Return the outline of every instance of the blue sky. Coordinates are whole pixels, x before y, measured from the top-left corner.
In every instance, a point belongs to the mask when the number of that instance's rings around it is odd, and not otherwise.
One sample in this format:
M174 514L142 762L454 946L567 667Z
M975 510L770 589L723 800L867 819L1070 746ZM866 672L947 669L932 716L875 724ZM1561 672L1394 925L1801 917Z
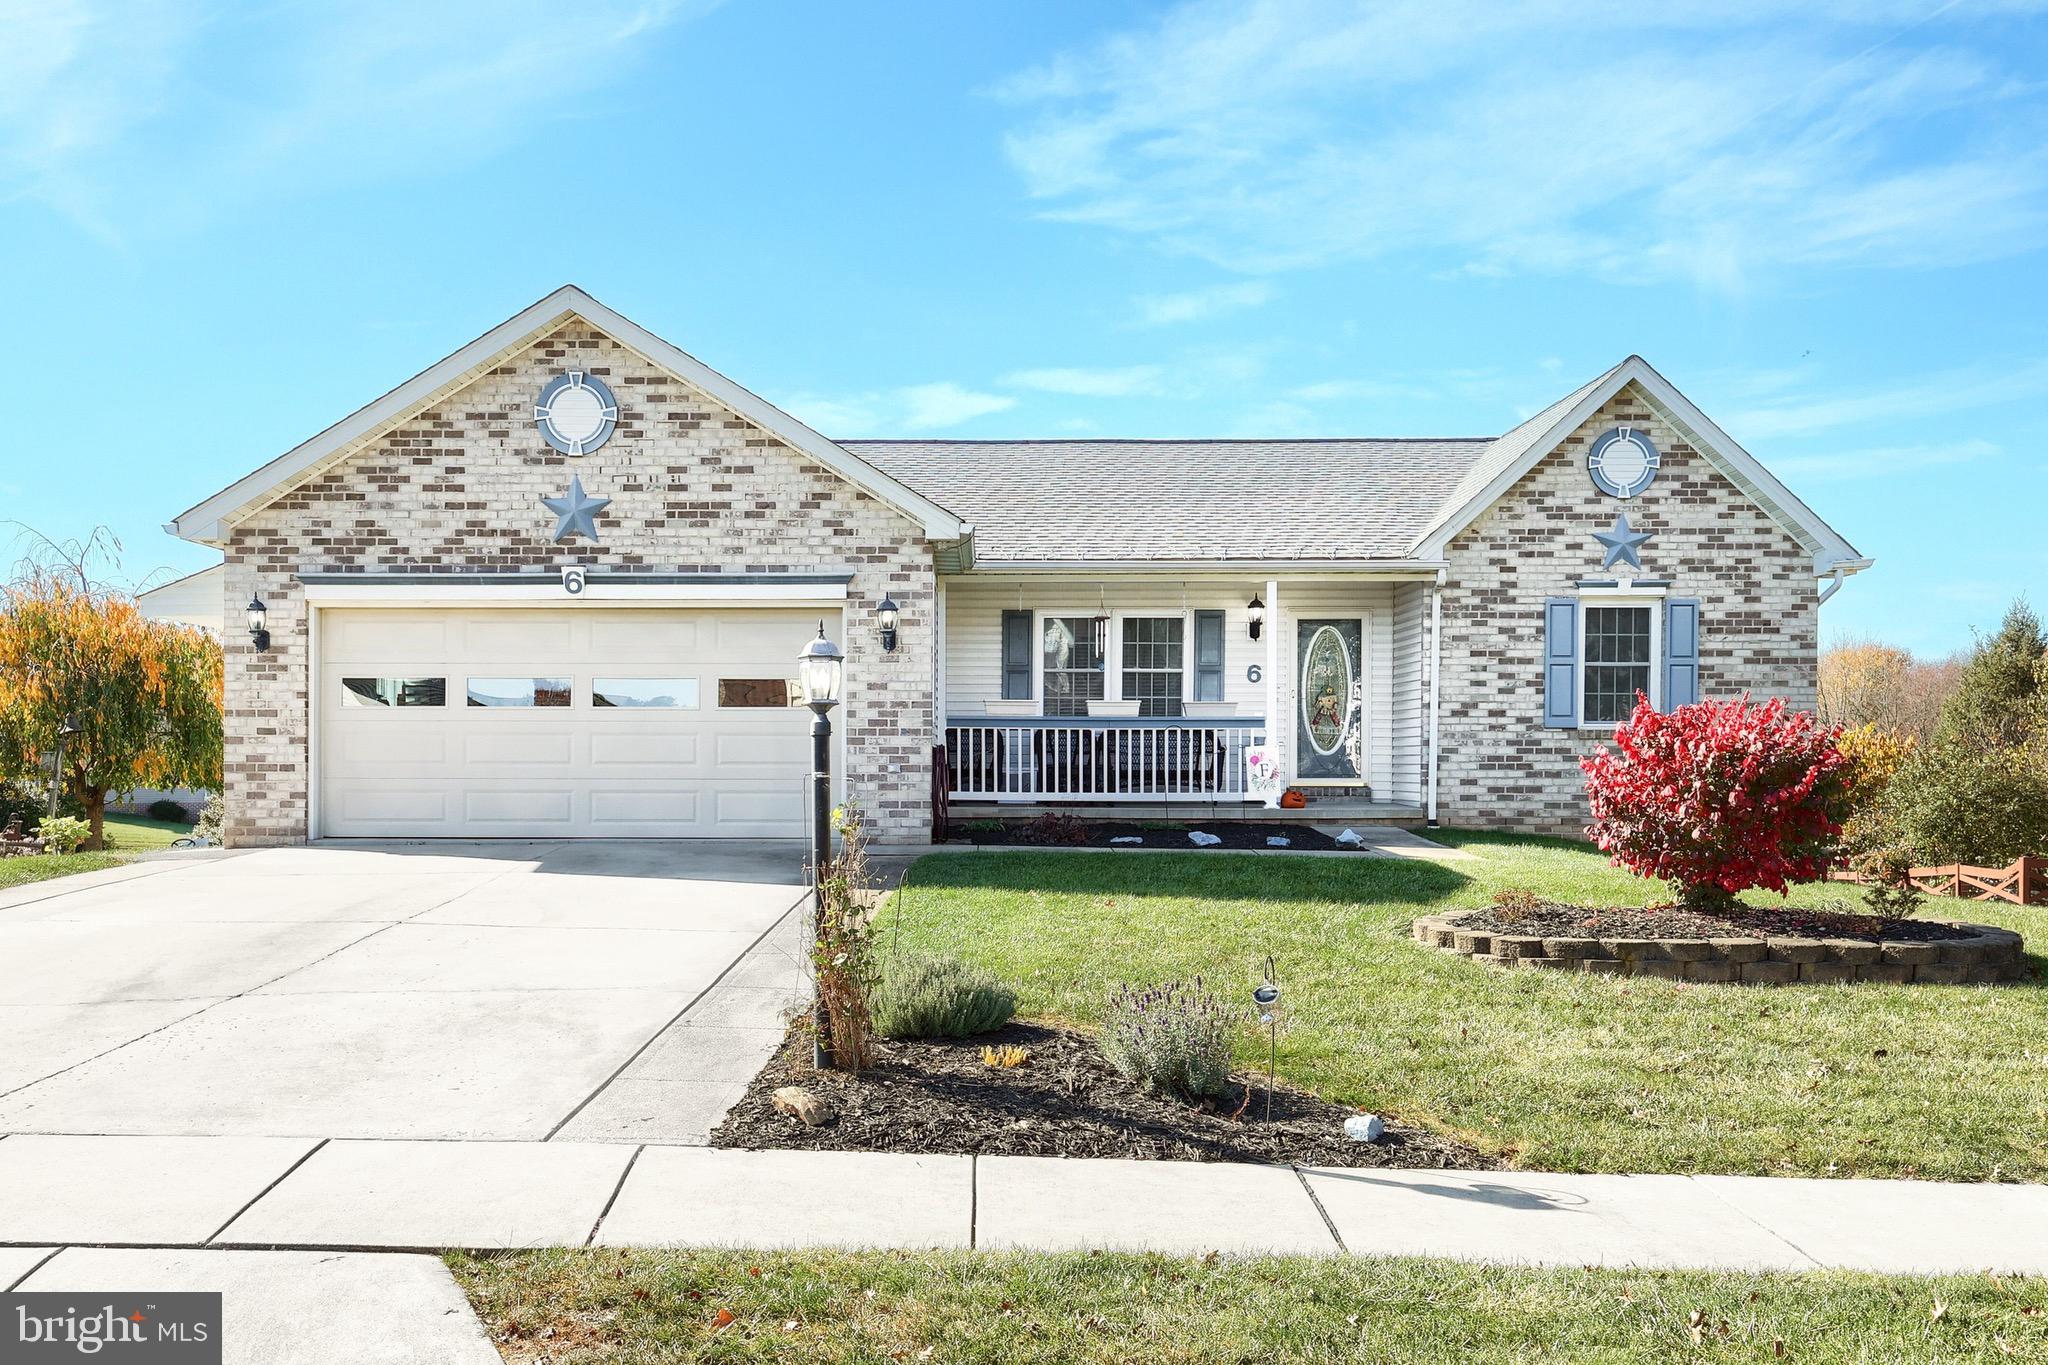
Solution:
M1934 655L1964 644L2020 591L2048 599L2048 268L2048 4L2040 3L1425 3L889 3L363 0L344 6L129 0L0 0L0 264L17 317L0 342L15 418L0 441L4 514L61 537L112 526L131 577L209 562L157 529L165 520L569 280L836 436L1496 434L1632 351L1648 358L1879 564L1828 604L1825 634L1879 636Z

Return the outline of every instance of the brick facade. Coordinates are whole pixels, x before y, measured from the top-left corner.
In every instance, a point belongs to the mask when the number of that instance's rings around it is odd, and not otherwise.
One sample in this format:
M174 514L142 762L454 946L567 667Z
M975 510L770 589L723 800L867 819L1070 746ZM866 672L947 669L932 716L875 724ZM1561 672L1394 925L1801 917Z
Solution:
M1621 503L1596 491L1584 467L1588 446L1604 431L1623 423L1648 432L1662 455L1660 474L1646 491L1625 504L1632 527L1655 535L1642 549L1641 579L1669 579L1671 595L1701 599L1701 696L1780 696L1799 708L1814 706L1819 608L1811 555L1655 413L1633 384L1614 397L1450 544L1443 600L1443 690L1440 728L1439 815L1444 824L1578 834L1587 816L1579 759L1603 739L1599 732L1543 728L1543 604L1548 596L1575 596L1581 578L1611 578L1622 569L1603 570L1594 531L1607 529Z
M226 632L226 802L228 843L241 846L297 842L308 836L308 631L300 573L554 570L571 565L650 572L851 573L845 697L836 721L846 729L847 798L862 807L878 840L920 841L928 837L934 664L934 565L919 526L693 388L580 322L571 322L488 371L455 394L239 524L227 545L225 599L232 612L257 595L268 605L272 650L258 655L240 630ZM531 421L533 400L547 381L569 367L601 376L620 402L620 423L608 443L591 455L570 458L545 445ZM551 543L552 520L538 498L559 495L573 473L612 504L598 516L602 545ZM885 594L902 607L899 647L883 654L870 613Z

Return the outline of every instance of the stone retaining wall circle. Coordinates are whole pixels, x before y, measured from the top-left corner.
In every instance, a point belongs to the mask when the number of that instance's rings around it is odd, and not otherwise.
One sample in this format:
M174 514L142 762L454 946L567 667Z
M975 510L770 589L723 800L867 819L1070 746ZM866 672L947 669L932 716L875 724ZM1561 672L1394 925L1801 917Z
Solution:
M2004 984L2025 981L2030 974L2021 934L1998 927L1955 923L1970 936L1937 941L1753 936L1695 939L1565 937L1506 933L1461 927L1461 921L1480 912L1477 908L1416 919L1411 931L1418 942L1498 966L1639 976L1697 982L1762 984L1877 982L1897 984Z

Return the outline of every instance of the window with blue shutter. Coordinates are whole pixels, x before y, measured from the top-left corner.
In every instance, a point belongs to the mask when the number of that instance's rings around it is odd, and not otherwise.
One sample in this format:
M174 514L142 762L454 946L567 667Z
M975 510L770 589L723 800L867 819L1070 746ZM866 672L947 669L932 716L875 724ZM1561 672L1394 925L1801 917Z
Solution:
M1027 610L1005 610L1002 614L1002 698L1006 700L1029 700L1032 694L1033 613Z
M1576 598L1551 598L1546 600L1544 619L1544 725L1549 728L1571 728L1577 725L1577 698L1578 604Z
M1674 599L1667 600L1664 637L1665 647L1665 679L1662 708L1667 711L1700 700L1699 652L1700 640L1700 603L1698 599Z
M1195 681L1194 700L1200 702L1219 702L1223 700L1224 676L1224 637L1225 613L1221 610L1200 610L1195 612Z

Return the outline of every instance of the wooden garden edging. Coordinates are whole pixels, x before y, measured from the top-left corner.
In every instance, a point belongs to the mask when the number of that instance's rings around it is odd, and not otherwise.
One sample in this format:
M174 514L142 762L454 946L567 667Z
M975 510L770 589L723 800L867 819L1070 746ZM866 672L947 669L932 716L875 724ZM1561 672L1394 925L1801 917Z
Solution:
M1998 901L2022 906L2048 903L2048 857L2023 856L2007 867L1995 868L1958 864L1910 868L1908 874L1914 885L1925 893L1955 898ZM1839 871L1830 874L1830 880L1867 884L1868 878L1854 873Z

